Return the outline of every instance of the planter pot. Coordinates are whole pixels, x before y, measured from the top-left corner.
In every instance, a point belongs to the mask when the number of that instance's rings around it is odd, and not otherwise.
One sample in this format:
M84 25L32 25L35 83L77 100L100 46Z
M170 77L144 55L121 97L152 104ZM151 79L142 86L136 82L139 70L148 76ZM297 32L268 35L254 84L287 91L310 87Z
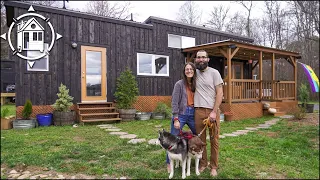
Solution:
M7 119L5 118L1 118L1 130L2 130L12 129L13 125L12 127L12 119L11 118Z
M56 126L70 125L74 124L75 115L75 111L66 112L54 111L53 114L53 124Z
M120 119L121 117L123 121L127 121L134 120L135 118L136 113L136 109L118 109L120 117Z
M165 113L153 113L152 116L153 119L156 119L160 120L165 119Z
M225 121L231 121L233 116L234 115L224 115L225 119Z
M37 117L37 121L40 127L41 126L48 126L52 125L52 120L53 114L51 113L47 113L49 114L39 114L35 117Z
M306 104L306 112L309 113L313 113L314 108L314 104Z
M37 122L36 119L27 120L23 119L17 119L13 121L12 120L13 125L13 129L28 129L35 128L37 126Z
M139 120L149 120L151 116L151 113L147 112L140 112L136 113L136 119Z

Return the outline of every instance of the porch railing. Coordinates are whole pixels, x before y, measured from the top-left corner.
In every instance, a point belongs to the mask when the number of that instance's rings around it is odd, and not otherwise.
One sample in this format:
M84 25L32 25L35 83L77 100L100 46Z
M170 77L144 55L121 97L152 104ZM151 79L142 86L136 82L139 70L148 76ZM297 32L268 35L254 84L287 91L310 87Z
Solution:
M231 82L231 98L232 102L252 100L288 100L294 100L295 82L293 81L266 81L264 80L260 82L260 80L242 79L232 79ZM224 81L223 92L224 92L224 96L223 100L226 101L228 100L228 95L227 91L228 87L226 81ZM260 84L262 84L262 90L260 93Z

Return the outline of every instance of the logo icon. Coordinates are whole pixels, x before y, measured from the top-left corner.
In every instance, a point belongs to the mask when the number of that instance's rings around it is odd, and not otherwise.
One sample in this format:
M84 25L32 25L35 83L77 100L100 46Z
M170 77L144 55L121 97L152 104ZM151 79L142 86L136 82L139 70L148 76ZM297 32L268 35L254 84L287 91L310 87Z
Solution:
M28 8L28 13L22 15L17 18L13 18L13 21L10 26L8 32L1 35L0 37L5 40L8 40L9 45L13 52L13 55L16 55L23 59L28 61L29 66L32 67L35 61L40 59L49 54L50 50L53 48L55 41L61 38L62 36L54 31L54 29L50 21L49 22L50 18L46 18L43 16L33 12L35 11L32 5ZM35 17L37 17L41 19L47 23L51 32L51 42L48 48L45 48L44 38L45 30L43 26L39 23ZM16 24L17 30L17 43L16 47L13 46L10 37L11 37L12 29ZM39 55L35 57L27 57L21 54L19 54L23 51L40 51ZM26 21L21 20L26 17L31 17Z

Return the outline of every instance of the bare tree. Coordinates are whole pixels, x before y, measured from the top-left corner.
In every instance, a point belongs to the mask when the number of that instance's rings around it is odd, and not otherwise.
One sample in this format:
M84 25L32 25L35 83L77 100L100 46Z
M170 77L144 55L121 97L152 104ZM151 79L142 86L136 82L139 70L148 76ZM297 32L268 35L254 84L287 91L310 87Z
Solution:
M53 1L50 0L46 1L28 1L26 2L31 3L45 6L60 7L62 8L62 2L60 1Z
M226 29L227 17L230 7L225 7L221 4L218 6L213 7L213 9L210 13L210 18L208 22L208 24L212 25L213 28L220 31L224 31Z
M226 25L225 31L231 33L233 33L239 35L245 35L245 32L246 20L244 16L238 12L236 12L230 19L230 20Z
M202 12L199 7L195 2L191 1L187 1L180 7L179 12L177 16L177 20L181 22L187 23L193 25L199 24L201 21Z
M94 14L102 16L112 17L114 18L125 19L129 18L129 12L131 4L130 2L124 2L124 4L119 4L118 2L104 1L91 1L89 2L88 2L84 11Z
M250 37L251 37L251 33L250 29L251 25L250 16L251 18L251 13L253 6L252 1L245 1L247 2L241 1L236 1L239 2L247 11L247 17L246 28L247 36Z
M1 1L1 35L7 32L8 30L6 18L6 12L4 4L4 1ZM7 42L6 40L5 42L5 40L1 38L1 59L5 59L8 58L8 52L9 52L8 50L9 46Z

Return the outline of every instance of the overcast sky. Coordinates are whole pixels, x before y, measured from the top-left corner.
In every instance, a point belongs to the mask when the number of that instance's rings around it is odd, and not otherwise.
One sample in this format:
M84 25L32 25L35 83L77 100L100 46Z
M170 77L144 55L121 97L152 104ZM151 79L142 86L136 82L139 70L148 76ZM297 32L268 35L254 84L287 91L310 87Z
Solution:
M149 16L153 16L160 17L172 20L176 20L177 15L180 7L185 1L131 1L131 8L130 12L134 14L133 19L138 22L142 22L146 20ZM217 5L222 4L226 6L231 6L229 11L230 15L238 11L245 13L246 9L234 1L195 1L203 11L202 15L201 24L208 20L208 15L212 8ZM262 1L254 1L253 4L254 7L252 13L251 18L256 18L262 16L263 12L263 8L264 2ZM70 1L66 3L66 7L69 8L83 10L83 9L88 1ZM109 1L113 3L115 2Z

